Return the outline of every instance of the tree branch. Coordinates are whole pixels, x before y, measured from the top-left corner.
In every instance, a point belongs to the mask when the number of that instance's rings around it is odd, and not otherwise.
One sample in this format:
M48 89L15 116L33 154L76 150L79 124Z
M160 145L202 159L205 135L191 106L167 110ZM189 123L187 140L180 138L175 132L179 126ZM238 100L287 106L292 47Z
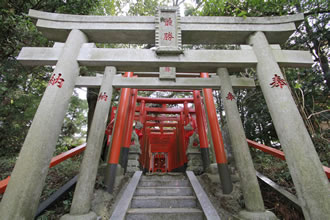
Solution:
M327 110L322 110L322 111L310 114L307 118L308 119L310 119L312 116L320 114L326 112L330 111L330 109L325 109Z

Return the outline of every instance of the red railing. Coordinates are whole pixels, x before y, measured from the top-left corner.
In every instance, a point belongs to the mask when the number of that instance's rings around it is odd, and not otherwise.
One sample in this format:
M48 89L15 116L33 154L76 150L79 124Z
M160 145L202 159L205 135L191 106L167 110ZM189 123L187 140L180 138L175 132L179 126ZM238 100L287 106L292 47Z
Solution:
M81 145L60 154L52 158L52 159L49 166L50 168L55 166L60 163L84 151L86 147L86 143ZM2 194L4 193L10 179L10 176L7 177L7 178L1 181L0 182L0 194Z
M249 146L260 150L266 153L273 155L273 156L278 158L282 160L285 160L285 157L284 152L281 151L265 145L255 142L251 140L247 139L247 142ZM323 166L323 170L324 170L328 178L330 179L330 168L325 166Z

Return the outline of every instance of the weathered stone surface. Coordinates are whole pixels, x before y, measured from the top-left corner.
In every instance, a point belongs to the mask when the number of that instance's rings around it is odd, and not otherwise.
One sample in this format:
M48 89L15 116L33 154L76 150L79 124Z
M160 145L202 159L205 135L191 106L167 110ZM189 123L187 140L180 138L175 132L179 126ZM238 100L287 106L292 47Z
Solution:
M134 160L138 160L140 156L140 153L130 153L129 152L128 159L133 161Z
M86 214L75 215L67 214L61 217L60 220L95 220L97 219L97 215L93 212L92 211Z
M86 16L50 13L33 10L29 10L29 16L38 19L37 24L38 29L48 38L55 41L65 41L70 29L80 29L88 36L91 41L103 43L127 43L154 44L155 40L155 17L151 16ZM182 42L185 44L206 44L215 43L220 44L244 44L247 37L252 33L256 31L264 31L271 43L284 43L296 29L296 24L304 20L303 14L290 15L292 16L254 17L243 18L237 17L204 17L200 16L196 17L181 17Z
M176 72L202 72L200 71L216 72L216 68L221 67L229 68L233 71L241 70L248 67L256 67L257 61L254 52L250 47L246 46L242 47L242 50L186 50L184 54L177 56L169 56L159 57L153 50L145 49L122 49L100 48L94 48L92 44L86 44L81 49L78 59L79 63L86 66L91 69L103 70L105 66L115 66L120 71L135 71L158 72L160 67L176 67ZM40 65L55 65L61 52L63 49L58 47L52 48L24 47L21 51L17 59L24 65L29 65L33 66ZM312 55L307 51L283 50L273 48L272 53L278 63L281 67L310 67L313 63Z
M157 48L156 50L157 54L162 56L165 55L173 55L183 53L182 48L181 50L182 44L181 39L180 16L179 7L171 7L163 6L158 9L158 13L156 13L155 20L155 43Z
M191 172L187 171L186 173L194 190L195 194L197 197L200 205L203 211L206 218L206 219L219 220L220 220L220 218L216 210L210 201L207 195L200 184L195 175Z
M88 139L87 146L82 163L80 168L80 172L78 181L76 186L70 211L70 215L75 215L87 213L91 207L91 202L96 178L97 170L99 164L99 160L101 155L102 147L108 114L111 105L112 89L112 81L117 70L113 67L106 67L104 74L102 85L100 89L98 101L96 106Z
M170 80L175 81L176 79L176 68L174 67L160 67L159 70L159 79L162 80Z
M135 172L136 171L140 171L140 165L139 158L141 154L140 144L139 142L139 138L135 131L133 129L131 140L134 141L134 145L133 143L129 148L128 159L127 163L127 167L126 172L131 173ZM143 128L143 124L139 122L137 122L135 126L136 129L141 129Z
M237 107L235 94L233 91L227 69L219 68L217 72L223 84L221 88L222 100L224 104L226 115L226 119L229 132L230 140L232 146L232 150L235 158L236 166L239 172L241 182L241 186L245 202L246 209L250 211L255 211L264 212L264 205L260 189L258 183L255 170L253 165L252 158L250 154L245 135L244 130Z
M123 219L125 218L125 215L128 209L135 191L142 174L141 170L137 172L136 171L131 180L127 186L116 207L110 219L112 220Z
M58 83L50 83L46 89L23 145L5 193L0 205L1 218L13 220L20 219L33 219L37 209L40 197L51 159L52 158L69 102L72 95L76 79L79 74L79 67L76 58L83 43L87 42L86 36L80 30L72 30L63 49L53 74L53 77L60 78Z
M128 160L128 167L138 167L139 166L139 162L136 160Z
M199 174L203 172L203 165L201 153L199 144L199 140L198 135L195 131L194 133L191 137L190 135L188 147L186 153L188 161L187 166L187 171L192 171L196 174ZM190 124L189 124L183 128L186 130L192 130L192 128ZM199 146L193 146L195 141L197 141L198 145Z
M325 174L312 141L293 99L290 90L287 85L271 87L275 74L282 79L284 78L280 68L277 63L272 53L265 35L263 32L258 32L251 36L249 41L252 46L258 58L257 75L278 136L285 155L286 159L304 215L306 219L327 219L330 215L330 188L328 179Z
M220 89L221 83L219 77L215 76L208 79L188 78L176 78L176 82L163 81L156 78L147 77L131 78L126 78L116 75L113 82L113 86L116 88L135 88L140 89L144 88L163 89L167 89L171 88L174 89L198 89L205 88ZM88 87L95 88L101 86L102 77L77 77L76 87ZM255 84L254 79L245 77L241 77L231 76L231 80L233 87L238 89L249 88L254 88Z
M269 211L259 212L251 212L244 210L243 210L239 212L239 217L245 220L277 220L277 218L273 213Z

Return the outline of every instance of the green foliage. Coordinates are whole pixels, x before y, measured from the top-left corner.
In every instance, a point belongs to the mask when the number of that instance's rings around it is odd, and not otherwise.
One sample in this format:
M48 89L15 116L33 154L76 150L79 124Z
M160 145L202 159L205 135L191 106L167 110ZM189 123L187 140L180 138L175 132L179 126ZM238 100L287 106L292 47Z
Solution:
M201 5L198 4L195 11L189 8L191 14L206 16L234 16L238 17L279 16L300 13L305 13L305 21L299 26L298 31L281 47L284 49L309 49L313 55L316 63L312 69L296 69L291 68L283 69L283 72L289 83L298 108L312 137L319 153L330 150L324 148L323 141L328 142L330 136L327 132L321 129L320 124L329 121L330 115L329 111L325 111L330 106L329 99L330 77L328 57L329 57L329 34L327 26L330 20L329 9L329 2L324 0L291 1L283 0L272 0L268 1L258 0L245 0L247 1L233 0L228 1L220 0L204 0ZM273 124L260 88L258 87L254 90L240 90L235 92L238 100L238 106L247 137L270 146L278 146L278 139ZM255 77L254 71L249 70L245 73L240 73L240 75L247 75ZM222 115L223 108L219 105L218 113ZM220 100L217 104L221 104Z
M272 156L268 154L264 153L259 150L255 149L251 149L251 154L253 158L255 169L263 174L267 176L280 185L286 187L290 192L295 193L294 187L290 173L286 162Z
M165 6L169 4L169 0L144 0L136 1L126 0L126 1L128 4L129 9L128 11L128 15L143 16L150 16L154 15L157 10L158 7L161 6Z
M86 136L86 132L87 116L87 108L88 110L87 101L79 99L76 93L75 95L71 97L71 98L68 110L62 127L62 131L59 137L58 144L62 152L68 150L68 146L76 146L83 143Z
M75 14L88 14L98 6L99 1L86 0L64 1L60 0L48 1L33 0L27 1L16 1L8 0L1 2L0 15L0 103L0 145L1 151L0 155L16 154L18 153L26 135L47 84L52 69L49 67L40 67L32 68L24 67L16 61L16 57L23 46L51 46L53 42L50 42L39 33L31 20L27 15L29 9L33 9L52 12L57 12ZM68 134L81 125L72 126L72 123L67 123L63 130ZM78 103L71 105L77 107Z

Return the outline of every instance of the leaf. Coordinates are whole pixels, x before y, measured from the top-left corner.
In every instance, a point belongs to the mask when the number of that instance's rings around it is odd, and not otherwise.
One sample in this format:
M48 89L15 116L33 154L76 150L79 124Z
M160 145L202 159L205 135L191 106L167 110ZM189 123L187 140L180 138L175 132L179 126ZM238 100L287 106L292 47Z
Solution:
M244 17L245 16L246 17L247 12L246 11L242 11L236 16L240 17Z

